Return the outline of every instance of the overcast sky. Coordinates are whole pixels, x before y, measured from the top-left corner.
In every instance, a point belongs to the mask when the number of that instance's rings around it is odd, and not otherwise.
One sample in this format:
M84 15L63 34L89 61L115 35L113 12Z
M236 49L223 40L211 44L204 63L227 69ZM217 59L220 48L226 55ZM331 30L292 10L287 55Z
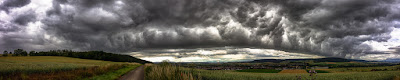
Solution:
M148 59L152 57L166 58L167 57L175 60L196 59L195 52L203 54L201 51L209 51L214 56L204 55L200 56L199 60L207 61L222 57L216 55L215 51L225 51L226 55L236 55L233 57L243 57L239 60L257 59L262 58L273 58L260 55L254 55L253 50L261 50L261 54L277 54L284 55L294 53L301 55L317 57L321 56L371 60L384 60L388 58L400 58L400 0L0 0L0 51L13 50L19 48L38 51L60 49L69 49L79 51L100 50L117 53L127 53ZM178 50L175 54L189 54L184 56L162 56L164 50ZM244 51L244 53L234 54L229 52L232 51ZM181 52L182 48L184 50L193 50L186 52ZM279 56L282 58L293 58L286 56ZM272 52L268 50L273 50L278 52ZM222 59L219 61L227 61Z

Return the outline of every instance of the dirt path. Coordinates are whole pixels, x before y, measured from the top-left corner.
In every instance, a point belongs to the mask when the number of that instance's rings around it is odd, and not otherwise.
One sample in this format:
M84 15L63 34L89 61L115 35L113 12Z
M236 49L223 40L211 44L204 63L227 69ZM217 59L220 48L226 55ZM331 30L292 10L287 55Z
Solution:
M144 65L137 67L136 69L131 71L124 75L120 78L118 79L121 80L144 80Z

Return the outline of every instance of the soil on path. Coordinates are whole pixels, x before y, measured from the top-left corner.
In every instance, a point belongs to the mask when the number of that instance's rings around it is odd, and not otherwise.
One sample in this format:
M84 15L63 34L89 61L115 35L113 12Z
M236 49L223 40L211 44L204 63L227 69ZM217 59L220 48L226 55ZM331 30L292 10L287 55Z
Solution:
M144 80L144 65L137 67L136 69L131 71L119 78L119 80Z

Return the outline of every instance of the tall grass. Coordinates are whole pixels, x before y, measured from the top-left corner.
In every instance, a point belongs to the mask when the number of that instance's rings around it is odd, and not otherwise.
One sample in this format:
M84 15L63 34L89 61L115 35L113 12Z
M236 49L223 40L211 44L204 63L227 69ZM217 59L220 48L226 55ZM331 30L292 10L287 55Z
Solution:
M176 65L165 62L162 63L158 65L153 65L146 67L146 72L145 76L146 80L202 80L202 77L201 79L200 74L196 75L193 75L193 69L191 70L177 66Z

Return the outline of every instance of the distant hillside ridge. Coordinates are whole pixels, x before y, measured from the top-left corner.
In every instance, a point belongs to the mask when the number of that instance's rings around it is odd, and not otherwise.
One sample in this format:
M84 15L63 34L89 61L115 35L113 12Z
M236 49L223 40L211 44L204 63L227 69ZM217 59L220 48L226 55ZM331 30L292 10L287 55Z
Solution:
M104 52L102 51L93 51L81 52L77 52L65 50L50 50L52 51L41 52L37 52L29 54L31 56L61 56L70 57L86 59L104 60L105 61L123 62L135 62L143 64L147 63L151 63L151 62L134 57L133 57L129 55L116 54Z
M353 61L358 62L370 62L368 61L363 60L347 59L341 58L331 57L329 57L327 58L310 59L262 59L250 61L251 63L266 62L272 62L277 63L285 61L306 61L311 60L315 62L349 62Z

